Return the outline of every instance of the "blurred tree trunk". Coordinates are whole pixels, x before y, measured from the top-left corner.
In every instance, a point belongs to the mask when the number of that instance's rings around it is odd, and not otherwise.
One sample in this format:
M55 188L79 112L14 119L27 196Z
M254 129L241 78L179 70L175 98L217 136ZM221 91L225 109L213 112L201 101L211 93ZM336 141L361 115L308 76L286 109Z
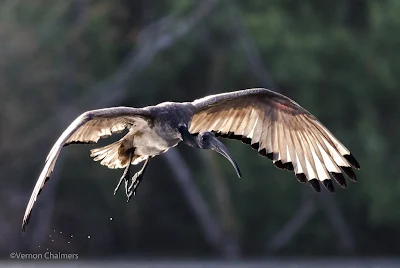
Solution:
M323 193L317 198L322 201L320 203L327 216L331 223L332 227L338 235L337 247L339 252L340 252L344 255L354 255L356 252L356 247L354 238L352 233L341 211L337 206L333 197L331 193Z
M272 79L270 74L262 60L261 55L256 45L252 36L247 29L243 20L243 15L239 8L238 8L233 0L224 0L230 13L229 17L230 21L231 30L238 44L240 45L247 60L248 67L257 78L262 86L263 87L279 92L279 89Z
M224 237L219 223L215 217L211 213L207 204L204 200L199 190L194 182L191 172L183 158L175 147L166 153L165 157L172 170L175 174L174 178L175 178L189 204L192 208L195 215L203 231L206 240L224 257L229 257L230 252L221 241Z
M302 201L296 214L273 236L269 240L267 244L267 248L270 253L276 252L290 243L295 234L301 231L301 230L313 216L317 210L317 208L323 209L338 237L337 244L338 250L341 254L348 255L356 254L356 248L353 236L342 214L335 204L331 193L314 193L310 192L310 189L302 189Z
M216 204L219 221L222 229L222 236L219 242L224 251L225 257L229 259L238 259L241 255L241 251L238 236L238 219L234 207L232 203L228 185L225 180L227 178L221 174L216 157L220 157L212 152L209 151L200 153L207 171L212 174L207 178L211 183L212 193L214 193L214 200ZM212 55L211 53L212 61L210 71L210 84L208 87L207 94L215 94L220 87L221 77L223 70L225 54L222 49L216 48L212 48Z
M267 244L267 248L270 253L275 253L289 243L292 239L295 234L300 231L303 226L309 221L315 212L317 208L313 199L310 195L309 189L302 189L302 201L295 215L277 232L270 238Z

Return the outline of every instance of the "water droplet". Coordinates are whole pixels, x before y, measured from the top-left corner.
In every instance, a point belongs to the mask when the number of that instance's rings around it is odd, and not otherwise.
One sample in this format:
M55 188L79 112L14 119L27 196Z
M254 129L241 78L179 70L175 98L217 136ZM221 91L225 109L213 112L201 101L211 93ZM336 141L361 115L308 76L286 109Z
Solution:
M51 235L48 236L51 237Z
M69 244L70 244L70 241L66 242Z
M73 238L73 235L69 236L72 238Z
M54 242L53 238L51 241Z
M111 222L113 219L112 217L109 218Z
M41 247L39 244L39 249Z
M56 232L56 230L52 230L55 232Z
M92 238L90 237L92 236L88 235L88 239Z
M60 231L60 234L62 234L62 231Z

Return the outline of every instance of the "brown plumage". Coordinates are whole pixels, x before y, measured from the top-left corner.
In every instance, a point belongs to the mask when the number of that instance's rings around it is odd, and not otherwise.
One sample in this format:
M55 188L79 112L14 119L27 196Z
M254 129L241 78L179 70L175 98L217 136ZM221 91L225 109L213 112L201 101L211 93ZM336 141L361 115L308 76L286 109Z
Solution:
M225 156L234 166L239 177L240 172L236 163L222 143L218 142L211 133L224 138L240 140L258 151L260 155L271 159L276 167L295 172L297 179L303 183L309 182L316 191L320 191L320 181L329 191L334 192L331 176L342 187L347 187L343 172L353 181L357 180L353 168L360 169L359 164L347 148L342 144L310 113L295 102L287 97L266 89L257 88L213 95L190 102L180 103L167 102L143 108L115 107L85 112L72 122L55 143L47 156L45 164L32 193L26 209L22 225L24 229L28 222L35 201L54 168L57 159L63 146L74 143L96 143L99 139L127 129L128 133L117 142L103 147L91 150L91 156L102 164L110 168L126 168L116 190L124 178L128 201L132 194L141 180L149 159L165 152L170 148L175 146L181 141L192 147L215 150ZM128 190L127 183L131 164L135 165L145 160L144 168L131 178L132 183Z

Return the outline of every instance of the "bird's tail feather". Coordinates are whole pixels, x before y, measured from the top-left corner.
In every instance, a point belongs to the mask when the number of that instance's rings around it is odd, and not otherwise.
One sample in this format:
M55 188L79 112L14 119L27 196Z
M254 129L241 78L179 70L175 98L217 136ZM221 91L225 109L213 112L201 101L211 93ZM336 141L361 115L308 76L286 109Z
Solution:
M118 141L113 143L106 146L94 149L91 150L91 152L90 156L94 158L94 161L102 161L99 163L106 166L109 168L113 169L126 167L129 161L129 155L127 154L120 155L119 150L122 141L120 140Z

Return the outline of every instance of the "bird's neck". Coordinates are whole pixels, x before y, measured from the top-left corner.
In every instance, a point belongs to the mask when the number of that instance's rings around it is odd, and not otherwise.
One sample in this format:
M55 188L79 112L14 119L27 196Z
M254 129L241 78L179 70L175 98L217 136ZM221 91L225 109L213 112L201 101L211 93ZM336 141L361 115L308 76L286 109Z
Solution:
M179 126L179 131L181 134L183 142L187 145L196 148L200 148L199 144L198 143L197 136L193 135L188 131L187 127L183 126L181 126L180 128Z

